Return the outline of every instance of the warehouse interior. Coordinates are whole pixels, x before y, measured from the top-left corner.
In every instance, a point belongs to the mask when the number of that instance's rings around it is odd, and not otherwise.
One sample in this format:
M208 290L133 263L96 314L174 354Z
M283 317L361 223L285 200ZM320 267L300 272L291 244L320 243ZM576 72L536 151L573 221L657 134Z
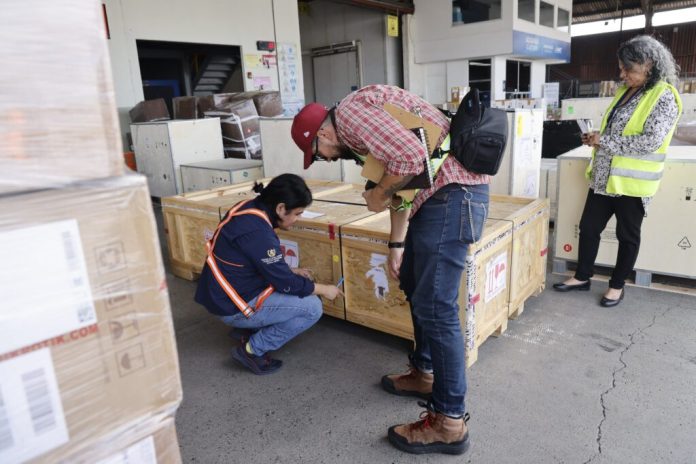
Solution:
M55 0L8 0L0 17L0 57L7 66L0 74L0 248L5 264L0 281L0 463L412 463L696 463L696 396L696 114L696 0L225 0ZM309 102L335 109L369 86L402 90L452 120L478 94L481 109L506 121L499 163L486 181L490 194L480 235L468 246L461 279L452 279L466 367L465 426L468 451L413 453L395 445L389 427L423 419L419 429L433 427L434 403L385 391L383 376L413 369L414 323L403 286L390 272L391 248L412 247L410 239L395 239L392 202L374 211L366 183L386 180L388 171L369 172L361 157L331 160L320 148L321 125L312 146L313 165L306 167L292 126ZM221 260L214 250L237 207L255 199L254 186L289 173L302 177L313 200L287 229L270 212L280 249L263 256L299 276L308 268L323 311L315 324L269 353L283 368L263 376L239 359L240 349L258 361L248 334L201 303L201 287L217 285L229 298L225 303L246 312L218 275L243 266ZM641 200L640 246L619 299L607 299L625 243L625 219L609 218L597 237L598 249L587 284L562 285L582 275L588 208L602 148L631 87L616 52L629 40L642 35L656 38L675 59L678 80L661 88L673 96L678 115L644 159L661 163L653 192L617 195ZM420 133L428 154L448 134L434 131L420 108L384 108L391 119ZM399 202L422 208L416 199L438 180L437 174L418 190L398 189ZM659 168L624 161L624 168L644 169L642 181ZM338 289L334 299L319 292L319 284ZM596 133L597 143L589 147L587 133Z

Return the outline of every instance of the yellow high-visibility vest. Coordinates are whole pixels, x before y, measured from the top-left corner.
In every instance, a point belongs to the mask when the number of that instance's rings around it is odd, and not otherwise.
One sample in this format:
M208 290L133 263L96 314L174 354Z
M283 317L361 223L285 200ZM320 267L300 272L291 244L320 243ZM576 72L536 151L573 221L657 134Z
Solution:
M658 149L652 154L638 158L616 155L612 157L610 172L606 189L607 193L636 197L651 197L657 192L663 173L666 153L676 127L676 121ZM664 91L668 89L674 94L678 109L678 119L682 112L682 101L675 87L664 81L660 81L642 95L638 104L622 132L622 136L642 135L645 123ZM600 134L604 134L607 124L608 116L629 88L623 86L618 90L614 99L607 110L601 123ZM592 161L586 171L586 178L590 178L596 152L596 148L592 154Z

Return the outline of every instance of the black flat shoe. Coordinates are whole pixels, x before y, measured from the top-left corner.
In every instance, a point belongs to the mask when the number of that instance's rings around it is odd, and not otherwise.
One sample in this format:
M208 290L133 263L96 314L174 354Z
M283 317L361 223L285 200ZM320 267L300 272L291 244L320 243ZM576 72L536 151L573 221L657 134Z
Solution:
M573 290L584 291L589 291L590 289L591 283L590 279L585 282L580 284L571 284L559 283L553 284L553 289L560 292L568 292Z
M603 296L601 300L600 301L600 305L603 307L612 307L616 306L623 300L624 296L624 289L622 289L620 296L618 299L610 299Z

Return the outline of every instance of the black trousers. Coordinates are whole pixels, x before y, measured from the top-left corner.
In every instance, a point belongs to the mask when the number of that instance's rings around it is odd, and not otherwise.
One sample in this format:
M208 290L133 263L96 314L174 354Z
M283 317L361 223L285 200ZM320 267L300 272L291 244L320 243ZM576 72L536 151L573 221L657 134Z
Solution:
M616 233L619 244L616 264L609 282L609 286L614 289L622 289L627 278L633 269L639 252L642 220L645 214L641 198L624 196L614 197L596 194L590 189L588 194L579 226L580 232L579 238L578 265L575 275L576 280L585 281L593 276L593 269L600 242L600 236L612 215L616 215L617 226Z

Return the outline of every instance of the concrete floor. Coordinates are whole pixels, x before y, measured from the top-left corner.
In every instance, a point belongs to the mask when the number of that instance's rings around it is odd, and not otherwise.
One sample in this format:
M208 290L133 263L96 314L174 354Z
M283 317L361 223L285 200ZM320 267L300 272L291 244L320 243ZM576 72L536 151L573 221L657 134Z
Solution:
M440 455L412 456L393 449L385 438L388 426L416 419L421 409L415 399L392 396L381 390L379 380L383 374L405 370L409 342L327 316L275 354L285 362L282 370L271 376L255 376L232 362L228 353L235 343L228 337L228 328L191 300L196 284L168 275L185 396L176 418L183 462L218 463L465 463L696 463L696 301L694 297L634 287L627 288L625 301L615 309L600 308L597 303L607 284L595 282L591 293L558 294L550 290L529 300L519 320L510 321L507 332L500 338L491 338L480 348L478 361L467 372L469 389L467 397L472 445L468 453L458 457ZM561 279L549 274L548 285Z

